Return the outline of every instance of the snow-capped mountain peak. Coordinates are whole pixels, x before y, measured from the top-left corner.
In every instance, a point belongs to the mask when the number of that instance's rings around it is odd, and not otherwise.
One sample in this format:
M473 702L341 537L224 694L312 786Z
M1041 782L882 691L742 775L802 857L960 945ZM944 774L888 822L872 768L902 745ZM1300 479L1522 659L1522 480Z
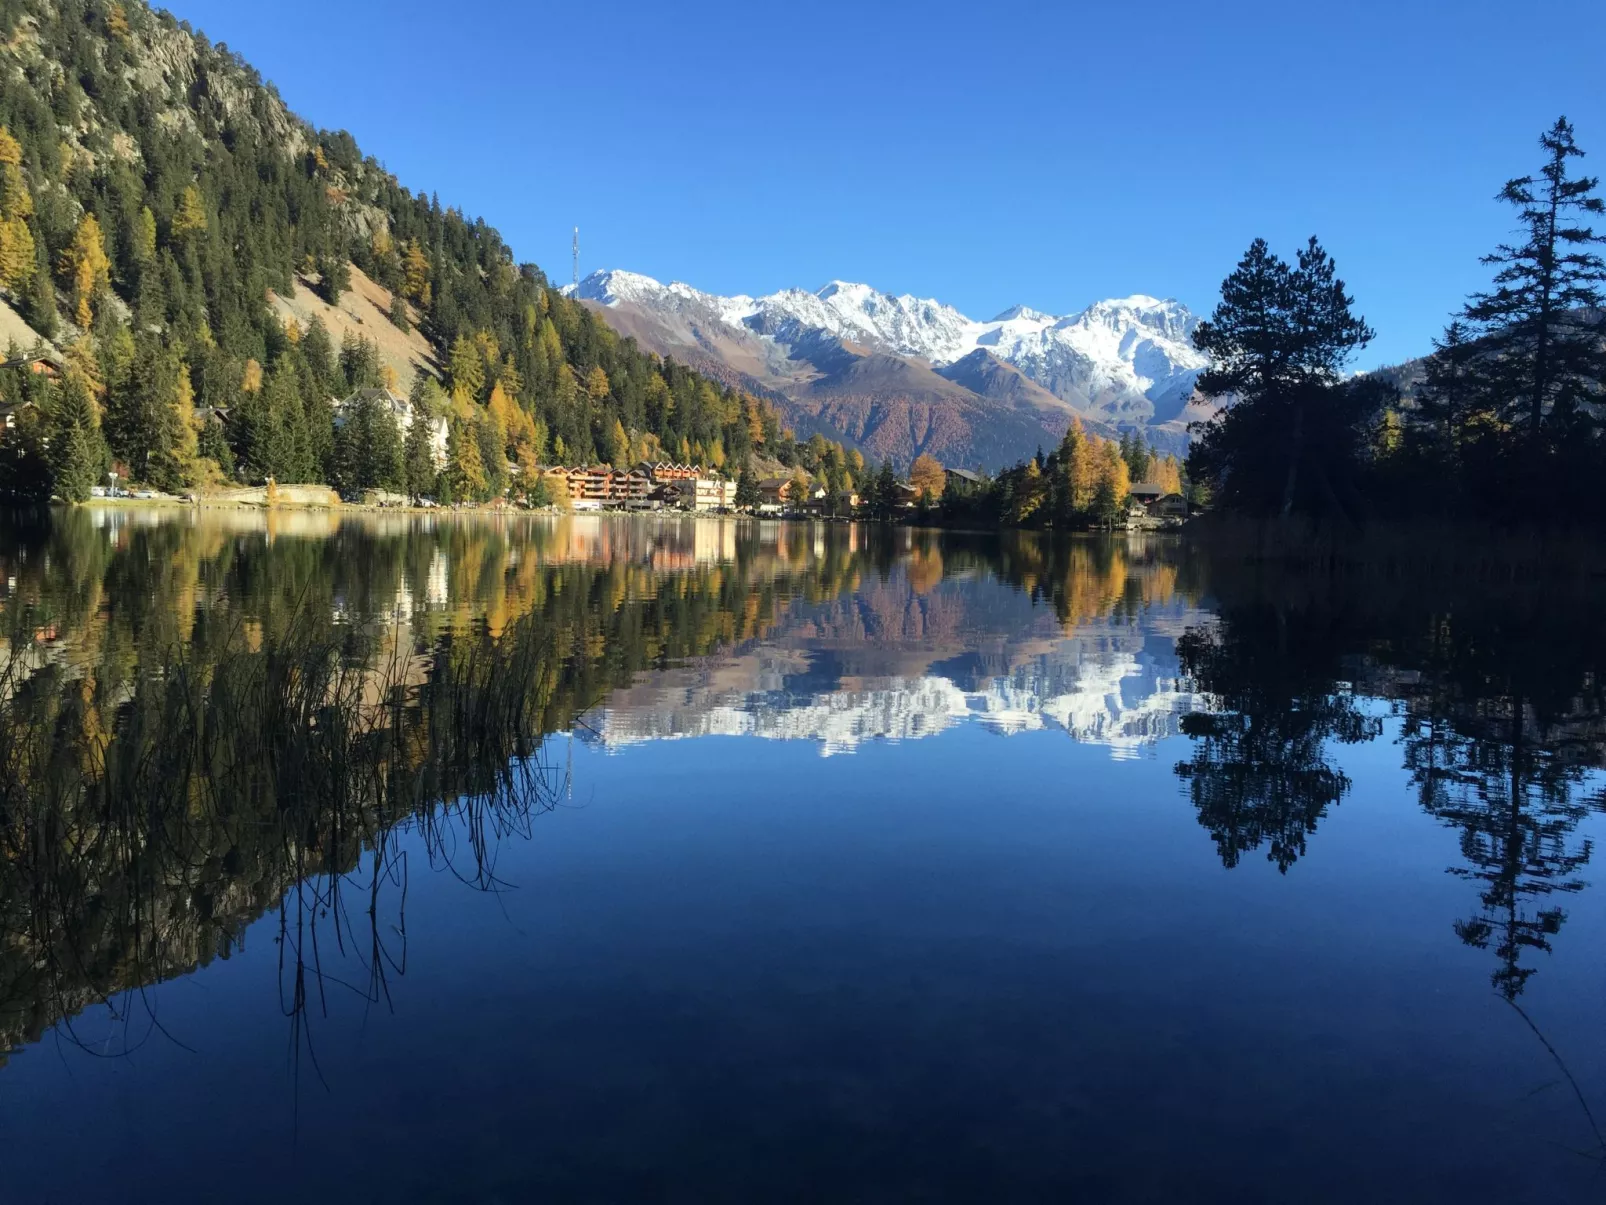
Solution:
M1015 305L1004 311L991 320L993 324L1000 324L1018 320L1032 322L1050 322L1054 321L1053 317L1042 312L1023 305Z
M579 284L578 297L606 307L631 306L692 329L699 347L710 347L711 332L722 326L740 338L757 337L767 354L783 358L828 336L861 349L924 361L941 370L982 348L1074 408L1111 425L1142 427L1177 426L1171 441L1186 440L1178 421L1206 359L1191 344L1198 320L1181 302L1140 294L1099 301L1076 313L1061 317L1019 304L988 321L977 321L939 300L883 292L867 284L834 279L814 291L791 287L761 297L710 294L678 282L665 285L645 275L622 271L593 272Z

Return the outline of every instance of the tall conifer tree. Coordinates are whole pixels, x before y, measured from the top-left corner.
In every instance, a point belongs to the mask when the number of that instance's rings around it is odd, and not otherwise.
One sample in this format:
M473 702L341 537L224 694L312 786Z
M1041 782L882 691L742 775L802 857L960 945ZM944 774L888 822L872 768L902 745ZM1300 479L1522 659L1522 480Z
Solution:
M1498 197L1517 208L1525 242L1501 245L1483 261L1498 268L1491 290L1472 296L1464 311L1482 346L1474 366L1483 386L1503 400L1502 409L1509 420L1524 423L1535 441L1541 436L1547 416L1575 418L1606 396L1606 353L1597 312L1606 305L1606 261L1593 249L1606 241L1586 221L1606 213L1606 203L1595 194L1598 178L1570 176L1570 160L1582 157L1569 122L1561 117L1539 140L1546 159L1538 174L1508 180Z
M1313 236L1292 267L1271 252L1264 239L1256 239L1232 275L1223 283L1221 303L1193 334L1196 347L1210 356L1213 364L1197 380L1200 393L1226 401L1223 412L1202 427L1189 460L1190 477L1210 482L1218 497L1245 509L1292 511L1300 499L1302 466L1309 469L1325 505L1335 504L1333 475L1355 464L1362 441L1362 417L1352 407L1373 400L1368 393L1341 388L1342 371L1350 355L1370 341L1374 331L1352 311L1353 302L1327 253Z

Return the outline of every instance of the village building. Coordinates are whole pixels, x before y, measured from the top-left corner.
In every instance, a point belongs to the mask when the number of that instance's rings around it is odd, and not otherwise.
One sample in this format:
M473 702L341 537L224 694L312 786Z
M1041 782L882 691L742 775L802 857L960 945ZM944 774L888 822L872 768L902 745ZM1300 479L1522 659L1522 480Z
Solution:
M1156 483L1135 483L1128 488L1128 496L1131 501L1140 505L1146 509L1166 493L1164 487Z
M537 466L536 473L541 479L552 484L559 495L567 498L572 509L580 511L608 509L653 510L655 488L651 477L641 468L626 471L599 464L585 467L553 466Z
M797 489L797 481L791 476L776 476L760 480L757 485L761 501L756 508L757 513L770 515L802 510L818 503L827 496L826 488L816 483L810 482L805 489Z
M643 472L657 485L662 485L673 481L694 480L711 476L702 466L696 466L674 462L647 462L643 461L636 466L637 470Z
M671 480L662 487L667 493L668 503L678 509L702 512L709 512L730 509L735 503L736 483L713 477L691 477Z
M778 514L792 501L793 479L789 476L778 476L761 479L756 483L760 500L756 508L759 514Z
M36 403L30 400L25 400L18 402L8 402L0 403L0 418L5 429L14 429L17 424L19 415L23 410L37 410Z
M0 363L0 369L13 369L25 371L57 381L66 373L63 363L54 357L46 354L36 354L8 359Z
M1189 513L1187 501L1183 495L1174 492L1165 494L1149 504L1148 511L1149 517L1165 521L1178 521L1186 519Z

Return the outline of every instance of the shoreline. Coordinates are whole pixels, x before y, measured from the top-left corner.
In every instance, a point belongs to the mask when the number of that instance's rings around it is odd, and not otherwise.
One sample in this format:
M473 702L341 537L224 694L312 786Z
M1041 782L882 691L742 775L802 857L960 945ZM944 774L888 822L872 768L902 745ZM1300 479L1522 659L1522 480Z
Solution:
M1253 519L1203 514L1182 527L1098 532L1005 527L991 528L823 516L774 516L694 511L573 510L553 507L530 509L506 505L408 506L283 498L270 502L250 498L161 496L153 498L97 498L75 505L58 501L10 508L11 513L54 511L202 512L294 515L510 518L600 517L609 519L692 518L899 528L965 538L1026 536L1047 540L1071 538L1179 539L1220 565L1233 562L1258 571L1313 577L1376 574L1387 576L1443 575L1497 581L1527 576L1542 580L1599 581L1606 578L1606 546L1591 529L1576 527L1499 527L1484 523L1412 519L1390 520L1343 532L1299 519Z

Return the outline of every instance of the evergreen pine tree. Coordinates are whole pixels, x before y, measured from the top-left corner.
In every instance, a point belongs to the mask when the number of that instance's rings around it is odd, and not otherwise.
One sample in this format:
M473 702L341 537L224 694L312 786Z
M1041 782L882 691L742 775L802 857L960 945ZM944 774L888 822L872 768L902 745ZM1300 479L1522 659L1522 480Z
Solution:
M343 337L339 358L339 366L346 394L363 389L380 387L383 383L378 347L374 341L348 331Z
M1547 416L1553 413L1572 419L1606 396L1606 353L1597 312L1606 306L1606 261L1593 249L1606 241L1606 235L1582 223L1589 217L1606 214L1606 202L1594 194L1598 178L1569 176L1569 160L1582 157L1567 119L1561 118L1539 138L1546 159L1538 175L1511 179L1498 197L1517 208L1528 240L1520 245L1502 244L1483 261L1498 266L1493 290L1473 296L1464 310L1482 349L1472 366L1483 387L1500 398L1506 418L1525 423L1535 441L1541 436Z
M1117 520L1119 503L1113 477L1109 475L1101 475L1095 488L1091 506L1092 515L1096 522L1107 529L1112 528Z
M1476 363L1485 353L1460 321L1449 324L1441 338L1435 341L1434 351L1425 364L1425 377L1415 392L1418 415L1430 431L1440 458L1447 462L1456 461L1471 424L1481 415L1492 417L1492 403L1485 375L1477 369Z
M254 480L264 480L270 477L281 483L302 480L302 456L306 447L304 415L292 368L282 360L269 374L261 394L261 411L255 427L256 439L246 459Z
M884 459L875 477L870 493L870 505L872 513L875 517L884 521L893 518L897 512L901 501L897 478L890 459Z
M1148 482L1151 472L1152 456L1140 432L1134 432L1129 435L1123 435L1121 443L1121 455L1127 466L1130 480L1134 482Z
M89 500L92 490L101 480L101 456L94 435L80 423L75 422L51 444L52 459L56 461L54 476L54 492L66 502L79 503Z
M475 439L478 444L484 482L481 495L481 500L502 497L506 493L508 478L505 440L493 418L486 410L476 410L472 422Z
M93 487L102 481L108 461L108 453L101 433L95 405L89 385L81 373L75 371L69 373L56 390L47 420L49 435L49 459L54 479L54 490L64 501L79 502L87 500Z
M57 302L44 241L36 239L35 250L35 270L31 275L23 307L24 316L32 329L42 337L48 339L55 337L58 326Z
M370 393L359 398L350 408L336 438L336 483L348 494L359 496L370 490L399 488L403 483L403 449L395 418L389 404Z
M197 471L197 435L194 420L194 395L188 364L173 350L168 350L164 362L162 393L152 392L150 405L159 409L156 418L162 434L151 450L148 466L148 479L164 491L179 493L195 483Z
M311 321L298 346L303 359L322 392L327 395L338 392L342 386L337 381L337 364L335 351L327 328L320 318L315 316Z
M319 291L324 300L331 305L338 305L341 296L350 290L350 270L348 262L343 255L333 254L319 259L317 263L319 278Z
M373 433L368 455L368 474L375 488L387 490L400 490L404 484L403 442L395 414L389 404L376 403L372 427Z
M405 439L403 454L403 478L405 491L415 500L435 494L437 490L437 468L435 463L433 437L434 418L415 405L412 420Z
M1365 432L1353 409L1371 395L1339 387L1347 357L1371 340L1373 332L1351 309L1353 303L1326 252L1313 237L1292 267L1271 252L1264 240L1256 238L1233 274L1222 285L1222 298L1209 320L1200 323L1193 336L1196 347L1210 356L1213 364L1197 380L1200 393L1230 401L1217 417L1201 427L1189 458L1189 476L1209 483L1220 502L1240 509L1289 513L1306 496L1312 509L1337 505L1336 481L1359 465Z
M743 464L738 478L734 501L737 509L748 511L755 509L763 500L752 464L748 462Z
M197 455L205 460L209 460L217 466L220 473L227 477L233 475L235 470L235 460L222 423L216 417L210 417L203 425L198 437Z

